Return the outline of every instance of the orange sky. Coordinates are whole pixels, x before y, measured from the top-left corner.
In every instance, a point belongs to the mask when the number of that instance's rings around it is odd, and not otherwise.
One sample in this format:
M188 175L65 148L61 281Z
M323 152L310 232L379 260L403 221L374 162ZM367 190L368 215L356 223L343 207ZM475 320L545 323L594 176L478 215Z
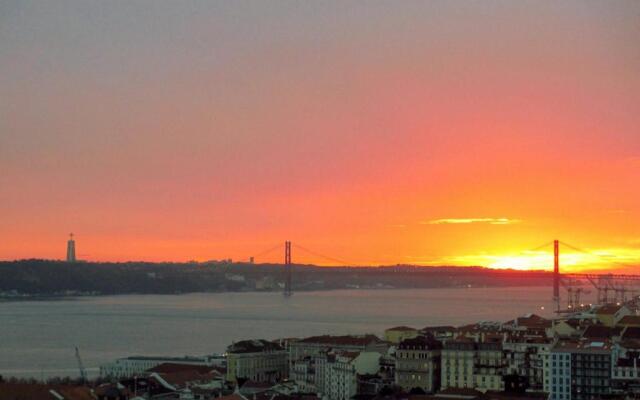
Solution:
M640 2L586 2L576 1L394 2L135 2L2 2L0 13L0 259L64 257L67 232L76 232L79 257L91 260L171 260L246 259L287 240L341 260L362 264L482 265L519 268L550 268L550 254L526 251L557 238L598 256L588 256L563 248L564 270L616 268L640 263ZM335 264L294 250L293 261ZM281 251L255 261L281 261Z

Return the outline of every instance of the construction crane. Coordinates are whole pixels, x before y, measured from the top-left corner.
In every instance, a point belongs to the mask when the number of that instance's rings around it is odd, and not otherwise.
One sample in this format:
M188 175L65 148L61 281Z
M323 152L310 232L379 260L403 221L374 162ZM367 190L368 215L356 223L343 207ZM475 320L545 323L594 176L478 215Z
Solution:
M87 375L81 359L80 354L78 347L75 347L75 356L77 361L80 374L80 377L83 383L87 381Z
M584 307L580 300L581 298L581 294L588 294L591 292L579 286L579 282L576 280L568 278L570 279L562 279L558 282L567 290L567 310L575 310Z

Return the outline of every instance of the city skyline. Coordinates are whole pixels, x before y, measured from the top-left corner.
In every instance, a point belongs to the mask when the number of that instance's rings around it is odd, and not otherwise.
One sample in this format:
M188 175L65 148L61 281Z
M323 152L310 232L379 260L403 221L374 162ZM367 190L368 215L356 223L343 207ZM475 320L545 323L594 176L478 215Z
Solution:
M524 269L551 262L551 255L525 251L557 238L599 255L591 257L569 250L563 254L563 270L622 269L621 265L640 265L640 74L640 3L528 2L447 2L409 3L401 8L389 3L196 3L28 3L8 1L0 4L0 113L0 259L63 258L66 232L77 232L77 258L98 261L180 261L219 258L246 259L287 239L339 259L361 264L472 265ZM320 259L293 253L294 262L329 264ZM283 254L277 253L260 262L282 262Z

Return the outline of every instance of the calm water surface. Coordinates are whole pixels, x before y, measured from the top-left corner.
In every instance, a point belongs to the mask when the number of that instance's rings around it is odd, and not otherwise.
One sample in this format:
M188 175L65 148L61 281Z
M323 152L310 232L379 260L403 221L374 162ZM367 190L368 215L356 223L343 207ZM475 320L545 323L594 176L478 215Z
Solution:
M0 302L0 375L42 378L59 375L78 376L74 350L77 345L90 375L95 375L100 364L128 355L201 355L222 352L233 341L251 338L297 337L322 334L374 333L380 335L386 328L398 325L421 327L429 325L457 325L484 320L505 321L529 312L549 316L552 309L551 287L521 288L422 289L416 290L348 290L317 292L299 292L286 300L280 293L234 293L167 295L131 295L96 297L57 301Z

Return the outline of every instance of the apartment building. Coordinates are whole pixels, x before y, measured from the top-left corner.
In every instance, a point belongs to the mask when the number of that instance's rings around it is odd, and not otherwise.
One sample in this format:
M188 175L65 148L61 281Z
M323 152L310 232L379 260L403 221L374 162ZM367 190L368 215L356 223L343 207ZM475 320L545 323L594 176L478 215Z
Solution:
M612 352L610 342L592 342L581 339L569 341L562 340L553 345L545 357L544 366L544 391L549 393L549 400L590 400L611 393L611 366Z
M271 383L276 382L286 377L288 372L287 363L287 352L283 347L276 343L264 340L245 340L233 344L227 348L227 381L236 382L240 379L249 379L256 382L267 382Z
M456 388L474 388L473 367L475 356L476 343L472 340L468 339L458 339L447 341L444 345L441 354L441 389Z
M302 359L294 361L292 369L290 371L289 378L297 384L300 392L309 393L316 393L318 389L316 385L316 357L308 356Z
M302 359L308 356L314 356L321 355L330 349L336 351L363 352L377 352L384 355L388 350L389 344L374 335L351 335L339 336L323 335L321 336L315 336L289 342L289 360L292 366L294 361Z
M396 352L395 383L407 391L415 388L419 388L428 393L432 393L436 391L440 388L441 370L440 372L442 344L431 336L420 336L415 338L403 340L398 346Z
M534 391L542 391L544 387L544 376L543 372L544 356L548 352L553 340L543 336L533 337L519 333L521 332L515 332L508 335L503 343L503 348L507 364L507 374L516 375L524 379L529 390Z
M504 390L504 377L507 371L508 363L503 350L503 346L501 342L481 342L476 344L476 348L473 366L473 378L474 388L480 391L484 392L488 390L499 391Z
M313 368L307 367L308 371L312 371L315 375L313 379L315 388L318 393L325 393L327 392L325 367L328 361L329 355L336 352L374 352L382 355L386 354L390 344L373 335L339 336L322 335L324 336L315 336L288 342L289 362L289 367L290 375L299 385L309 385L311 378L307 376L304 381L296 381L301 375L295 372L296 368L302 370L301 360L308 360L302 362L308 365L313 362Z
M490 342L475 342L469 339L459 339L445 343L442 351L441 374L441 389L454 388L473 388L480 391L495 390L504 390L504 376L507 372L508 363L500 341Z
M612 371L611 380L612 392L618 394L633 394L640 398L640 341L636 339L627 339L612 345Z
M358 382L359 376L364 376L376 374L379 369L379 361L381 354L377 352L355 352L341 351L328 355L325 371L326 392L323 394L330 400L349 400L358 393Z

